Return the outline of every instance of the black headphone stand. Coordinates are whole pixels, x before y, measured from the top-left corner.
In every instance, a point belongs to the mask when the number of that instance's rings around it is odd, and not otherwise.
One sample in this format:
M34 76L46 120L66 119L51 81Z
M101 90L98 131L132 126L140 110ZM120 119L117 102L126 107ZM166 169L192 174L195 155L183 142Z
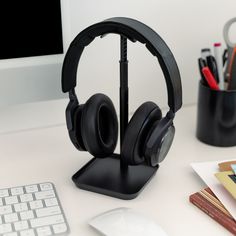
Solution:
M71 178L78 188L102 194L121 199L128 200L136 198L155 174L159 166L154 167L144 164L133 166L128 166L123 160L120 154L114 154L106 158L97 158L95 157L91 160L76 173ZM121 48L120 73L120 145L122 146L124 134L128 123L128 71L127 48L127 38L122 35L120 44Z

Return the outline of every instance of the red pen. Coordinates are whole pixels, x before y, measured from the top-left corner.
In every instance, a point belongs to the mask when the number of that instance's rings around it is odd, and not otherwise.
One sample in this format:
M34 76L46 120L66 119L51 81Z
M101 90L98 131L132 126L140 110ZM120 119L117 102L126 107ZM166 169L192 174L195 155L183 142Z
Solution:
M202 72L210 88L215 90L219 90L219 87L216 81L209 68L207 67L203 67L202 70Z

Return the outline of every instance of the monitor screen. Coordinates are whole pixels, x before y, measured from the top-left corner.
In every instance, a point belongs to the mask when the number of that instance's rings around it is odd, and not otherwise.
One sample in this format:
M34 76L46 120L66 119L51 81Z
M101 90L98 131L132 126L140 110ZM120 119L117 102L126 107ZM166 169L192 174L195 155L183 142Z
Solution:
M0 53L0 59L6 59L46 55L63 54L63 49L62 22L61 17L61 9L60 0L24 0L18 1L9 0L0 2Z

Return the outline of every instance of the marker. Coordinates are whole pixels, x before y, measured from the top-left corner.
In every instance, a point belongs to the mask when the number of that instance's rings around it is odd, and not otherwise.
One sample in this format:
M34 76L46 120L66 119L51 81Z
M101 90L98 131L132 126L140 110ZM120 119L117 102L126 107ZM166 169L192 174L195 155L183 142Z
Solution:
M209 68L208 67L204 67L202 70L202 72L210 88L215 90L219 90L219 87L216 81Z
M215 43L214 46L214 53L216 61L218 71L219 81L219 88L222 90L224 90L224 82L223 67L223 63L221 49L221 43Z
M201 58L205 60L206 60L206 57L211 55L211 51L210 48L205 48L201 50Z

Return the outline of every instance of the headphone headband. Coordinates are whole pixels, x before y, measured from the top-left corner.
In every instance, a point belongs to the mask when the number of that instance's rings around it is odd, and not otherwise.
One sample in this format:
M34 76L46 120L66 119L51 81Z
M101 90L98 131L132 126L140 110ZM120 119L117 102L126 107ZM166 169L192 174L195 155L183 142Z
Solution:
M68 92L73 89L76 85L76 78L79 61L85 47L88 45L97 37L105 34L112 33L123 35L129 39L133 42L138 41L144 44L147 48L153 55L157 57L163 72L167 86L168 94L168 104L171 110L175 112L181 107L182 103L182 89L180 75L178 67L176 62L172 53L166 44L160 36L154 31L150 28L144 24L138 21L129 18L118 17L112 18L93 25L87 28L77 35L70 45L65 57L62 70L62 92Z

